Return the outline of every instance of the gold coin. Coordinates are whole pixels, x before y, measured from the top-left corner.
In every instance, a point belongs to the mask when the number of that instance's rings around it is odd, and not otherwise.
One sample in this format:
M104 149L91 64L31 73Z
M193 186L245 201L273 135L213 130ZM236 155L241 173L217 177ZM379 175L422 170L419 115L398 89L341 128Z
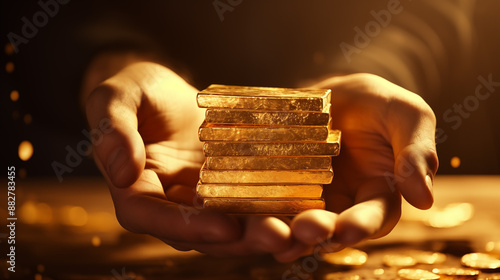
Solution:
M413 280L435 280L440 279L440 276L429 271L421 269L400 269L398 272L398 276L404 279Z
M461 259L462 264L465 266L477 269L495 269L500 268L500 260L491 255L483 253L471 253L463 256Z
M443 263L446 259L446 255L442 253L426 251L418 250L411 250L406 252L407 254L416 259L417 263L426 264L439 264Z
M433 268L432 272L441 276L441 279L448 280L472 280L477 279L480 272L480 271L474 269L460 268L451 267L447 268Z
M336 252L323 254L322 256L325 261L331 264L343 266L360 266L366 263L367 259L367 253L363 252L363 251L351 248L344 248L343 250Z
M410 256L401 254L385 254L383 258L383 262L386 266L393 267L403 267L412 266L416 264L417 263L416 259Z

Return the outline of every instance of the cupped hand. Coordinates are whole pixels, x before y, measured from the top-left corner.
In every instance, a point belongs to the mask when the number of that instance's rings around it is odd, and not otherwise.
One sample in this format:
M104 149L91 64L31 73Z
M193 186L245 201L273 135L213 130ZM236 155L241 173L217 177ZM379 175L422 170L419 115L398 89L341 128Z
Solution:
M368 74L355 74L335 77L320 82L312 87L332 89L332 128L342 130L341 152L339 156L333 159L334 178L332 184L325 185L323 196L326 202L326 210L310 210L297 215L292 221L290 226L295 241L290 248L274 255L279 261L290 261L309 253L320 247L324 251L335 251L366 239L382 237L391 231L398 221L401 213L401 195L412 205L421 209L428 209L433 203L432 186L438 163L435 145L435 132L436 120L433 112L421 97L377 76Z
M135 62L102 83L91 93L86 102L86 113L91 129L99 129L103 123L109 124L102 137L94 146L94 156L97 164L107 180L115 207L117 217L122 226L131 231L139 233L148 233L181 250L196 250L215 255L239 255L263 253L277 253L288 249L292 241L291 229L284 220L273 217L261 216L251 216L244 218L237 218L215 212L203 210L200 203L196 198L195 187L199 177L199 171L204 158L202 151L202 144L198 141L197 131L204 118L204 110L198 108L196 101L196 90L168 68L151 62Z

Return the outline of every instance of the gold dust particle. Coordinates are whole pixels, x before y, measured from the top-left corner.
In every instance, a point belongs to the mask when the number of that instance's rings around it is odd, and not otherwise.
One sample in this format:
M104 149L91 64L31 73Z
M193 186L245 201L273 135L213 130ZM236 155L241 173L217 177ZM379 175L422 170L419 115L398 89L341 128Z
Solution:
M10 94L10 97L11 101L16 102L19 98L19 92L16 90L12 90Z
M43 280L43 278L41 274L37 273L36 275L35 273L34 279L37 280Z
M7 62L5 66L6 72L8 73L12 73L14 70L14 63L12 62Z
M101 244L101 239L97 236L93 236L91 240L91 244L95 247L99 247Z
M41 273L43 273L45 270L45 268L43 264L38 264L37 267L37 271Z
M454 168L458 168L460 166L461 162L460 158L456 156L454 157L452 157L450 161L450 165Z
M19 146L18 149L18 155L21 160L26 161L30 159L32 157L34 149L33 150L33 145L28 141L22 141Z
M10 43L8 43L6 44L4 49L6 54L8 55L12 55L14 52L14 46Z

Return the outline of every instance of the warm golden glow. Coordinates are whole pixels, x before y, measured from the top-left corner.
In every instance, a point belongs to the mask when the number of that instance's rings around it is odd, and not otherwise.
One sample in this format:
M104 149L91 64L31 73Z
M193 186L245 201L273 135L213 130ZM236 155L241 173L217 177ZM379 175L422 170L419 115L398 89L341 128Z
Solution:
M13 90L12 92L11 90L10 97L11 101L16 102L19 98L19 92L17 90Z
M452 157L450 161L450 165L454 168L458 168L460 166L461 162L460 158L456 156L454 157Z
M37 209L35 203L32 201L26 201L21 207L19 211L20 218L24 223L28 224L32 224L36 223L37 219Z
M33 148L32 144L28 141L25 141L21 142L18 148L18 155L21 160L26 161L30 159L32 157L34 149Z
M92 245L95 247L99 247L101 244L101 239L97 236L93 236L91 240Z
M62 212L63 223L67 225L74 226L83 226L87 224L88 219L88 215L84 208L83 208L79 206L65 206L67 207L63 207Z
M52 208L48 204L44 203L36 203L32 201L27 201L21 206L20 211L20 217L23 222L27 224L50 224L53 220L53 215Z
M5 66L6 72L8 73L12 73L14 70L14 63L12 62L7 62Z

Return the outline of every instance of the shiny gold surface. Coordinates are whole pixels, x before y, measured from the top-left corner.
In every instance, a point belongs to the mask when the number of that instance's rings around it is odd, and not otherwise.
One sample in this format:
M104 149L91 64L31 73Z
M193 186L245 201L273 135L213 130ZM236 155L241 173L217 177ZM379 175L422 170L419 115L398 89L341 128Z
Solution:
M200 141L280 141L326 141L328 136L328 130L327 126L299 126L287 127L265 126L243 125L231 125L217 124L203 123L199 130L199 137Z
M203 149L206 157L215 156L311 156L315 155L334 156L338 156L340 149L340 130L331 130L326 142L272 142L267 143L251 142L208 142L204 144Z
M333 170L331 169L327 171L319 170L210 170L205 168L205 165L200 172L200 179L202 183L215 183L219 184L223 183L228 184L293 184L328 184L332 182L333 174Z
M309 157L305 156L301 157L276 157L254 156L229 156L225 157L210 157L206 158L206 165L207 169L220 170L229 170L233 169L246 170L306 170L310 169L321 170L329 170L331 167L331 157L327 156L323 156Z
M416 260L417 263L422 264L440 264L445 262L447 258L445 254L437 252L426 251L418 250L409 250L404 253L412 257Z
M329 109L330 105L325 107L325 112L304 112L282 111L266 111L244 110L216 109L210 109L206 110L205 121L209 123L241 124L268 125L327 125L330 118Z
M259 185L231 184L206 184L198 183L196 191L199 197L208 198L212 197L241 198L299 198L321 198L321 196L323 189L321 185Z
M500 260L493 256L488 254L482 253L472 253L462 256L461 261L462 265L472 268L477 269L496 269L500 268Z
M435 280L440 279L440 276L433 273L429 271L421 269L400 269L398 272L398 276L402 278L402 279L413 280Z
M366 252L352 248L344 248L343 250L336 252L323 254L322 257L326 262L334 265L347 266L360 266L366 263L368 256Z
M296 214L309 209L324 209L325 205L323 199L271 199L267 200L261 199L253 199L209 198L204 199L203 207L207 209L212 209L227 213L238 214Z
M333 170L331 169L327 171L309 170L210 170L205 168L205 165L200 172L200 179L202 183L219 183L240 184L244 183L253 184L262 184L266 183L273 184L327 184L331 183L333 176Z
M436 268L432 269L432 272L440 276L440 279L445 280L473 280L477 279L480 272L479 270L463 268L451 267L447 267L449 268Z
M411 256L406 255L402 254L386 254L385 256L384 254L382 261L384 265L391 267L403 267L412 266L416 264L418 264L417 263L416 259Z
M202 108L217 108L240 109L265 110L292 111L313 111L322 112L325 107L330 103L330 98L331 90L327 89L295 89L283 88L261 87L230 86L224 85L211 85L206 89L198 93L197 98L198 106Z

